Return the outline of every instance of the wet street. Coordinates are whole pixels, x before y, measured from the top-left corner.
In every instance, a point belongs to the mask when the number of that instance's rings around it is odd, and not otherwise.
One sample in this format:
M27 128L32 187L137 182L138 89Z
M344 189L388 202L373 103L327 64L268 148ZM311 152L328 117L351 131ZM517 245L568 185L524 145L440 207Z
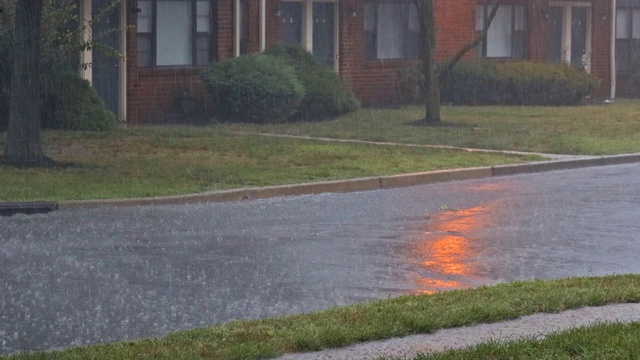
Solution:
M328 194L221 204L64 210L44 215L0 217L0 353L55 348L152 336L239 319L264 317L322 309L403 294L424 293L518 280L631 273L640 273L640 165L613 166L347 194Z

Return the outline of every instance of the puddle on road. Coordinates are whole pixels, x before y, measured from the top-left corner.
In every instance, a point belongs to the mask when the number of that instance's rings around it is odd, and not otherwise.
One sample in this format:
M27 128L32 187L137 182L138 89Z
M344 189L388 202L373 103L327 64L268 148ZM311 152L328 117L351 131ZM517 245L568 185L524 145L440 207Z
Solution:
M445 209L436 214L429 217L429 221L421 231L420 238L411 244L410 251L411 257L417 264L418 270L413 279L415 286L413 293L422 294L430 294L441 291L467 288L476 286L480 283L486 283L478 274L475 263L475 259L482 247L482 240L473 235L490 225L495 215L496 202L472 208L457 210Z

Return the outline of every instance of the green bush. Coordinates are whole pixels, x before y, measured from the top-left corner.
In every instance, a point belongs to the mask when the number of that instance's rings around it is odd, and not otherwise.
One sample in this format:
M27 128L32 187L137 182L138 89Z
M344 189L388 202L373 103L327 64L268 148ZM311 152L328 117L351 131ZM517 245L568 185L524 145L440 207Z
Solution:
M201 75L211 90L213 106L215 114L229 121L264 123L285 121L296 112L304 96L304 88L296 77L294 68L285 61L273 56L262 54L253 54L211 64Z
M493 62L486 61L470 62L462 61L455 66L445 77L441 83L441 99L443 103L451 103L459 105L505 104L506 102L504 90L505 80L499 69L500 65Z
M421 66L407 66L398 70L398 76L400 84L400 89L399 100L403 103L407 103L414 104L424 102L423 89L425 85L424 77L423 75Z
M443 79L441 83L441 99L443 103L449 103L457 105L544 105L548 106L577 104L594 91L599 85L599 81L596 77L569 65L523 61L499 63L488 61L460 61ZM421 72L415 67L413 71L405 69L399 75L402 87L413 87L424 82Z
M295 67L299 65L314 65L318 64L318 63L314 56L305 48L299 45L291 45L280 43L278 43L273 45L264 51L265 54L275 56L285 60Z
M600 82L596 77L570 65L528 62L515 62L513 63L505 63L500 65L500 72L507 80L505 85L508 104L539 105L576 105L597 88Z
M108 111L89 83L72 74L77 71L79 64L77 58L78 51L91 46L95 47L100 45L96 42L85 42L83 35L88 29L88 25L83 25L78 22L76 0L45 1L43 9L41 39L41 60L42 126L48 128L82 130L106 130L112 128L116 123L114 115ZM0 131L7 130L9 111L10 79L12 68L12 55L15 0L0 0L0 7L4 10L0 15L0 65L0 101ZM108 6L116 4L118 0L112 0Z
M88 81L80 78L74 74L68 74L60 78L58 89L54 92L50 94L44 95L42 114L42 124L43 128L47 128L63 130L102 131L113 129L117 123L116 116L107 109L104 103Z
M305 96L295 116L298 120L316 120L338 116L359 109L360 103L353 93L344 83L337 73L330 68L317 62L311 53L302 47L282 44L276 44L265 51L265 53L284 59L295 68L297 77L301 82L305 90Z

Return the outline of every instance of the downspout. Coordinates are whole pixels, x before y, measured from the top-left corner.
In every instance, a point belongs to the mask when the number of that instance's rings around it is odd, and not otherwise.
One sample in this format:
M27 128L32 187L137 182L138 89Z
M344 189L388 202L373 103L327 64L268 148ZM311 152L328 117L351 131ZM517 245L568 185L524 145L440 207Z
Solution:
M265 50L266 46L266 0L260 0L260 50L261 52Z
M611 38L610 61L610 68L611 72L610 76L611 80L610 98L611 100L615 99L616 95L616 81L617 83L616 75L616 42L617 20L617 0L611 0L612 7L611 12L612 12L611 19Z

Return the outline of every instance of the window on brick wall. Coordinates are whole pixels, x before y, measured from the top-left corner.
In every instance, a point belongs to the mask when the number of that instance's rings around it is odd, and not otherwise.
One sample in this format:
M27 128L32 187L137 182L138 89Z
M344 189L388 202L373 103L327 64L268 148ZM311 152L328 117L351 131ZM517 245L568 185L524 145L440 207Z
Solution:
M617 6L616 23L616 68L618 72L626 72L630 70L629 67L634 62L640 61L640 1L632 1L618 0Z
M486 41L482 42L478 47L478 57L495 58L524 58L526 20L525 19L525 10L523 5L502 5L499 8L488 30ZM482 31L486 20L490 13L493 5L478 5L476 8L476 30L478 34Z
M213 13L215 2L210 0L138 0L137 37L137 48L138 66L142 67L179 66L203 66L212 61L213 47Z
M389 1L380 0L378 1L367 1L365 4L365 39L366 57L368 60L385 59L419 59L419 41L420 31L417 12L415 4L388 0Z

